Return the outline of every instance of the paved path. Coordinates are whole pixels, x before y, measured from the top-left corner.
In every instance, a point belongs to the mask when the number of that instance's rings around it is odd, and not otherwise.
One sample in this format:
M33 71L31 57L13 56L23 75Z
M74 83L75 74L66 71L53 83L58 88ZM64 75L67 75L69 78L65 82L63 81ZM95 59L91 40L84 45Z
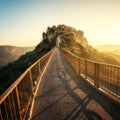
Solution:
M32 120L120 120L120 107L118 106L106 97L101 95L90 86L84 79L77 75L77 74L63 57L57 48L56 48L55 52L47 69L43 77L42 81L40 85L35 99L35 103L33 109Z

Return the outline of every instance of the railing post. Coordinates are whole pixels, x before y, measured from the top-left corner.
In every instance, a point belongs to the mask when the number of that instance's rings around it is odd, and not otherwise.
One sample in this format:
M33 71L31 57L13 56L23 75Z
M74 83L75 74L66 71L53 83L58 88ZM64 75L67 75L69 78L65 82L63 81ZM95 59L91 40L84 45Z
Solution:
M6 119L10 119L8 117L8 112L7 107L6 103L7 105L6 101L6 99L3 103L4 105L4 111L5 109L4 113L5 112L4 116Z
M10 98L10 94L8 97L8 104L10 113L9 116L9 120L10 118L13 119L13 114L11 102ZM12 102L13 102L13 101L12 100Z
M1 111L1 107L0 109L0 120L3 120L2 112Z
M30 69L29 74L29 78L31 91L32 95L34 94L33 91L34 93L33 87L32 74Z
M94 64L94 86L98 88L99 86L99 64L95 63Z
M77 72L79 75L79 58L77 58Z
M36 82L38 82L37 79L38 74L37 63L35 66L35 74Z
M85 58L85 79L87 79L87 60Z
M16 86L14 93L14 97L15 101L14 99L16 108L17 119L19 120L22 120L21 112L20 105L20 101L18 92L18 88Z
M79 57L79 74L81 74L81 61Z
M11 97L13 98L11 98L13 102L13 112L12 110L14 117L16 117L16 113L17 115L15 108L15 104L14 100L15 102L14 96L14 92L12 92Z
M120 86L119 87L120 84L119 82L120 78L120 73L119 75L120 71L120 68L118 68L117 71L117 84L119 88ZM117 96L119 93L119 89L117 89L116 92Z
M40 71L40 60L38 64L38 68L39 76L41 74Z

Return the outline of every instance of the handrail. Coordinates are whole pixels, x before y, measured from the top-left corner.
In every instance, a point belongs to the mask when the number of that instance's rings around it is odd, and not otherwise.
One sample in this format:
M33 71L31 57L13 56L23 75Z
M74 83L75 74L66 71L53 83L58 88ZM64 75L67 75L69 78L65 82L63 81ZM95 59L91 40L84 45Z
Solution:
M83 77L91 84L96 88L100 90L100 89L104 90L108 95L114 97L112 98L118 101L116 102L120 102L120 66L116 65L107 64L93 61L83 58L79 57L75 55L69 51L63 48L61 48L61 50L63 54L66 59L71 65L75 70L75 71Z
M8 116L11 119L18 119L22 120L25 119L25 115L27 111L30 104L30 102L35 91L37 84L39 81L43 71L44 71L46 65L50 57L53 53L54 49L53 49L50 51L38 60L25 71L10 87L0 96L0 118L1 120L8 119Z
M20 82L25 76L36 64L40 62L40 60L44 58L44 57L48 55L49 54L47 54L43 56L30 66L18 79L7 89L6 90L0 97L0 104L5 100L3 99L7 99L6 98L10 93ZM52 51L52 50L51 49L51 51Z
M61 50L65 51L75 57L79 59L83 59L88 61L91 62L99 64L109 65L115 67L120 67L119 65L115 65L102 62L97 62L92 60L88 60L90 59L80 57L65 49L66 48L61 48Z

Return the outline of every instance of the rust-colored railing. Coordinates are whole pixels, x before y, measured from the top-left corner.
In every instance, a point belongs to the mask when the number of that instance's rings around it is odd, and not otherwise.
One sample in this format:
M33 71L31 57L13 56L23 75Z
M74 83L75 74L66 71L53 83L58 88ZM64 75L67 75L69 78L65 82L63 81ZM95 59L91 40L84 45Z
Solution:
M98 89L104 90L108 92L109 93L111 93L108 95L113 95L113 97L118 98L120 102L120 66L112 65L108 64L100 63L93 61L91 61L87 59L81 58L73 54L65 49L61 49L62 52L64 56L67 60L72 66L76 71L76 72L82 76L89 82Z
M36 62L30 67L14 82L0 97L0 120L22 120L26 119L26 116L27 112L29 109L32 102L32 99L36 90L37 84L40 80L43 74L44 68L45 70L46 65L53 53L54 49L53 49L45 55Z

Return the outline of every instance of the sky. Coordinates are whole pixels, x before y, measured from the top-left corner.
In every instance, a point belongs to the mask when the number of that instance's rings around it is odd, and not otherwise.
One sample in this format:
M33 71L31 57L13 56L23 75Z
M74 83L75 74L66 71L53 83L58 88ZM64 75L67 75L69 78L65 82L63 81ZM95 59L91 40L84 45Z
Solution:
M0 45L5 45L26 46L36 46L42 39L42 32L46 30L48 26L50 27L54 25L64 24L75 28L78 30L82 30L84 33L85 38L87 39L88 43L94 46L94 45L109 44L120 44L120 0L0 0Z

